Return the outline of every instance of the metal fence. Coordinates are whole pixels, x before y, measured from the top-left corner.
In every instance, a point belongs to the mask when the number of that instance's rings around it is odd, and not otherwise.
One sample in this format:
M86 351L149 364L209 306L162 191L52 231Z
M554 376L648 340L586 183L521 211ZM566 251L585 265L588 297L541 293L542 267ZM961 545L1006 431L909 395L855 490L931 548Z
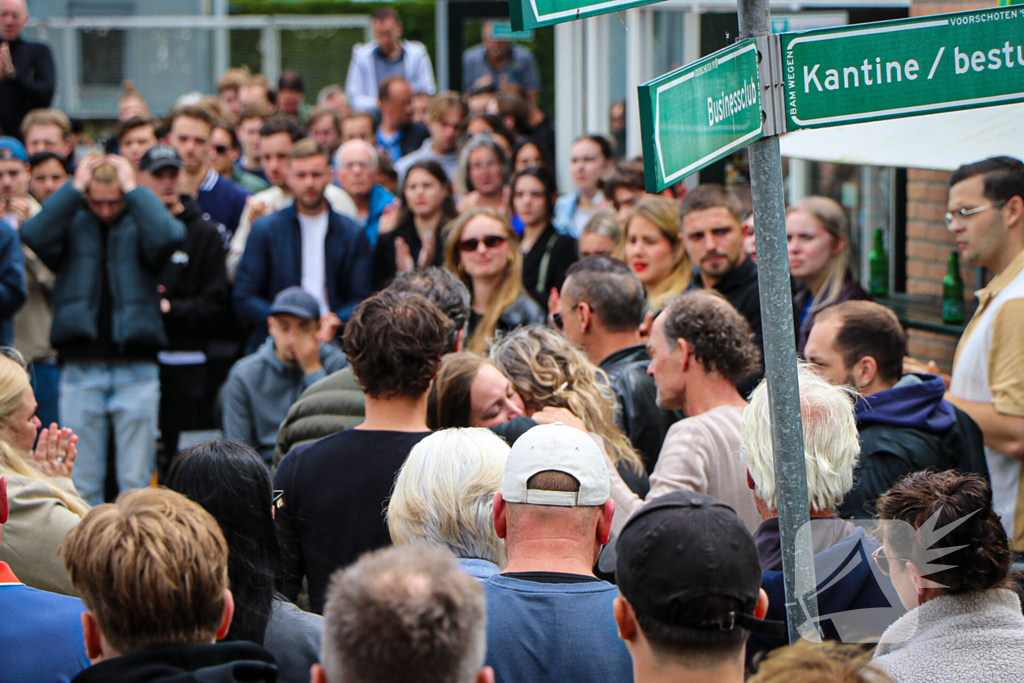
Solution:
M72 116L87 119L111 119L117 117L117 103L123 81L132 81L156 114L166 112L180 94L193 91L213 94L219 75L230 66L246 66L254 73L264 73L274 84L283 70L293 69L304 75L307 101L313 104L319 89L330 84L344 84L353 45L370 40L370 15L249 15L235 17L186 16L86 17L33 20L26 31L26 38L50 43L57 64L58 86L54 105Z

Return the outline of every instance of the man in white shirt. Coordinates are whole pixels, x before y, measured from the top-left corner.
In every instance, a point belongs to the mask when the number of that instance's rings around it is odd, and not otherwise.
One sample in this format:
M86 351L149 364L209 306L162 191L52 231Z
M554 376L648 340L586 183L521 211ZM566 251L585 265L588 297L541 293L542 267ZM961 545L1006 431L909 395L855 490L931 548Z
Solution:
M973 418L982 431L993 492L993 507L1000 514L1015 551L1024 550L1024 507L1021 503L1021 462L1024 458L1024 279L1024 163L1011 157L996 157L959 167L950 177L947 221L965 265L985 267L995 275L989 284L976 292L979 306L960 339L954 359L953 372L945 398ZM937 372L935 364L905 363L905 371Z
M253 224L257 219L280 210L292 204L294 197L287 181L289 157L297 141L303 138L302 130L295 121L286 117L274 117L265 122L260 131L260 151L262 168L271 187L252 196L243 213L230 244L227 257L228 278L234 280L242 256ZM324 196L334 212L353 218L358 215L354 202L342 188L328 184Z
M297 142L288 156L288 185L294 201L283 209L254 222L238 268L234 293L235 308L239 315L255 328L247 348L250 353L267 337L265 323L271 301L278 293L289 287L300 286L315 298L321 310L319 340L327 342L334 338L342 322L348 319L358 305L372 290L373 253L362 230L355 221L334 211L326 198L331 176L325 149L313 140L308 139Z

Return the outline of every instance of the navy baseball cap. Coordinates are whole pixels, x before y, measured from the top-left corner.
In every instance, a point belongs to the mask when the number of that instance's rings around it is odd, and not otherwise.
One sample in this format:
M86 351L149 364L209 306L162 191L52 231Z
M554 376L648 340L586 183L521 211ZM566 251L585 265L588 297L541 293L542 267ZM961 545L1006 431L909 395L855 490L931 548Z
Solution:
M183 163L176 149L169 145L156 145L145 152L140 161L139 166L139 170L147 172L154 172L167 167L183 168Z
M316 299L310 294L297 285L285 289L278 293L269 310L269 315L288 314L304 319L320 319L320 307Z
M16 159L28 164L28 157L25 149L22 143L15 138L7 136L0 136L0 160L7 160Z
M650 500L627 523L614 543L616 582L624 598L639 612L668 625L729 630L735 626L766 635L785 635L785 623L758 619L752 616L759 599L762 575L758 552L753 538L740 517L731 507L713 497L689 491L676 491ZM739 612L730 614L725 621L707 624L690 622L685 605L692 600L712 596L735 598L741 606Z

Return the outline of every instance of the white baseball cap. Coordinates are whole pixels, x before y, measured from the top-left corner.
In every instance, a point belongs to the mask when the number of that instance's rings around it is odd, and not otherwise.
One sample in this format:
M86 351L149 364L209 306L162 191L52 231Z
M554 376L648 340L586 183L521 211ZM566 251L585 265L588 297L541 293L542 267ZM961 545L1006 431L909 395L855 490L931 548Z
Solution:
M604 456L596 443L587 433L560 423L532 427L513 444L507 459L502 482L502 497L506 502L553 506L600 506L610 499L610 483ZM527 488L527 482L533 475L544 471L556 471L571 475L580 482L579 492L550 491Z

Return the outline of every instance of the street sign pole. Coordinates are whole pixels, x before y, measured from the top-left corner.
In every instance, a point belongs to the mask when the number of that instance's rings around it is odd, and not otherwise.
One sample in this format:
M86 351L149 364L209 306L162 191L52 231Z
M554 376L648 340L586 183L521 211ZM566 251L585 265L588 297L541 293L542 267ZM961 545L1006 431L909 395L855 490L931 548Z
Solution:
M786 236L783 182L779 140L773 125L766 136L751 143L748 147L758 260L758 276L763 327L765 374L767 379L786 602L789 642L796 643L800 638L800 626L805 623L816 624L818 615L816 597L798 595L797 586L816 586L811 544L797 544L798 530L809 521L809 513L795 344L795 337ZM757 38L771 34L768 0L739 0L740 38ZM776 95L771 83L761 82L762 108L771 109ZM766 66L770 56L762 53L759 58Z

